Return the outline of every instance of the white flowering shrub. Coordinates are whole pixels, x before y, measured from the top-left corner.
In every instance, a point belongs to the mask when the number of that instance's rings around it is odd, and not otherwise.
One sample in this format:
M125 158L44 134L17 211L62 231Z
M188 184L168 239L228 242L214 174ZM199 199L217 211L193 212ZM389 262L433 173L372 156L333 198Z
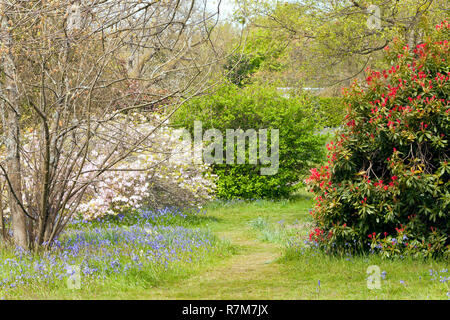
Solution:
M64 185L68 191L74 187L86 185L80 196L73 197L65 206L66 210L77 206L77 211L86 221L109 215L131 211L146 207L154 208L171 207L201 207L205 201L212 199L215 188L215 178L207 164L193 164L190 142L182 139L183 131L170 128L167 124L160 126L161 120L157 115L150 119L136 115L120 115L115 117L114 121L99 123L85 157L72 157L73 154L82 150L74 150L73 142L62 147L58 164L74 168L72 177ZM38 192L35 187L36 180L32 177L34 157L40 154L39 138L31 131L24 139L24 149L29 156L22 159L23 165L24 205L26 206L32 202L34 192ZM86 139L81 132L74 132L74 140ZM132 147L139 144L137 149ZM6 214L9 208L5 208Z
M181 133L163 125L153 133L151 133L156 127L141 117L140 121L134 121L134 130L141 135L149 135L149 143L145 143L145 148L134 153L126 160L120 162L111 169L103 173L99 181L91 185L87 191L83 201L79 207L79 211L85 219L94 219L109 214L113 214L127 210L134 210L143 207L151 207L158 208L170 206L186 206L191 207L200 206L207 200L211 199L215 188L214 177L211 173L208 164L195 165L192 163L191 148L189 142L181 139ZM97 154L98 164L103 161L102 154ZM92 163L87 166L88 171L92 165L94 170L97 163Z

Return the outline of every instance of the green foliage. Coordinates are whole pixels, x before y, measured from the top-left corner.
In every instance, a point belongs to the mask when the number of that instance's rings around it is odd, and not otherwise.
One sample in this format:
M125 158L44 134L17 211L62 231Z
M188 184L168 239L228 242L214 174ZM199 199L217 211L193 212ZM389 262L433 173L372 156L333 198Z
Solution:
M387 60L391 62L391 68L381 72L368 70L365 89L356 82L345 93L349 109L344 126L338 134L338 141L329 143L329 164L321 168L311 170L311 176L308 181L316 195L316 205L312 213L317 227L310 235L310 239L315 241L323 248L329 251L343 251L348 247L360 250L380 250L385 257L396 255L433 256L450 254L450 205L450 151L449 146L450 104L449 27L448 22L444 22L428 34L427 42L410 49L404 43L397 41L392 44L392 48L386 47Z
M257 56L256 58L245 55L236 54L232 55L228 58L224 68L228 72L227 77L230 82L241 87L246 84L246 83L253 73L255 73L259 67L261 63L261 59Z
M256 28L250 30L249 37L246 44L245 51L247 55L252 56L254 61L258 62L258 67L261 71L276 72L286 70L289 66L289 56L291 49L286 44L293 40L284 32L279 32L274 35L274 30L269 28L263 29ZM261 19L260 17L256 23L258 23Z
M326 127L336 127L340 126L345 115L345 110L343 102L340 97L322 97L319 96L315 97L310 98L315 106L316 113L317 111L319 118L322 125Z
M262 69L274 71L282 70L284 73L270 74L271 78L280 77L287 81L300 79L309 86L343 85L342 80L347 85L353 79L358 76L368 63L378 63L377 68L385 68L380 58L384 46L396 37L419 44L422 40L423 29L428 22L439 23L447 14L448 0L440 0L428 1L425 6L423 1L413 0L371 0L359 1L304 0L300 1L245 0L245 4L241 8L241 14L246 15L254 23L248 23L250 31L247 42L248 52L264 53L265 59ZM376 19L377 14L377 7L382 20Z
M314 133L318 128L318 118L314 109L315 105L310 98L304 95L293 95L286 97L274 87L254 85L241 89L234 85L228 85L219 89L216 93L190 101L175 116L173 121L175 125L187 128L192 132L195 119L203 122L203 130L214 128L220 130L224 137L224 145L226 145L225 129L257 130L262 129L279 129L279 170L275 175L261 175L260 170L262 166L258 160L258 165L248 164L217 164L213 166L214 173L219 176L217 183L217 195L221 198L277 198L286 197L298 187L296 185L311 166L322 161L324 154L323 149L324 137Z

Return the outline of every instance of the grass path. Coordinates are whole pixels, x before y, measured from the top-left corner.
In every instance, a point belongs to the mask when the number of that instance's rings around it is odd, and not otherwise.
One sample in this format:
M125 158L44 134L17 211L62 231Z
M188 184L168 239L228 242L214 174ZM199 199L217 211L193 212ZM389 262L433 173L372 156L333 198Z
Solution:
M246 208L245 212L239 212L239 206L235 208L214 210L211 216L215 219L206 226L219 237L229 241L237 250L236 254L223 260L217 264L208 267L201 273L178 282L155 287L149 289L145 299L290 299L298 298L296 287L288 273L278 261L282 254L282 248L278 244L261 240L257 233L249 223L257 217L269 217L273 220L289 216L289 207L275 214L271 211L264 207L253 206L251 210ZM295 214L293 210L290 214Z
M245 229L218 234L224 238L230 240L232 244L238 247L238 253L230 258L217 265L212 266L200 274L180 282L175 286L171 285L166 287L152 288L150 296L154 299L251 299L264 298L268 299L274 295L269 290L260 284L266 280L271 279L272 283L280 272L278 263L274 262L280 255L280 250L276 245L269 243L264 243L248 236Z

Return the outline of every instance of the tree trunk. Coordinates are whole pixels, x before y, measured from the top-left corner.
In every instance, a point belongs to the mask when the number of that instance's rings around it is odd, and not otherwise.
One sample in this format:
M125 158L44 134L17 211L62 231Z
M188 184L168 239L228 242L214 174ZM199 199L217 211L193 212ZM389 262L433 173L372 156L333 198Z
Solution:
M4 219L3 202L3 185L2 188L0 190L0 228L1 238L4 243L8 240L7 239L6 228Z
M9 106L5 106L4 111L6 116L5 139L7 160L6 165L7 178L10 184L8 189L9 193L9 203L12 222L13 239L16 244L24 249L28 248L27 234L26 229L26 217L20 205L22 200L21 172L19 146L20 141L19 132L19 115ZM7 88L7 94L8 98L13 98L16 94L10 92L15 90ZM10 103L15 100L9 99Z
M2 65L4 73L2 92L4 98L2 102L3 120L3 127L5 140L6 154L6 178L8 181L8 188L10 212L12 220L12 225L13 237L15 244L25 249L28 249L28 243L26 227L26 217L21 207L22 199L22 183L19 146L20 146L20 116L18 92L16 82L16 73L14 61L10 51L12 43L11 35L9 34L7 17L3 16L1 21L2 41L7 50L2 57Z

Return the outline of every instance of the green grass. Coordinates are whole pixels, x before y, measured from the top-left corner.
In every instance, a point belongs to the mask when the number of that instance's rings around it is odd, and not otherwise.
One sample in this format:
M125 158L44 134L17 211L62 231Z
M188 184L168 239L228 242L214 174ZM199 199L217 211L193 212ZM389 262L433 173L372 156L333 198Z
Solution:
M290 201L272 202L268 201L228 204L214 204L209 207L208 215L215 218L215 222L207 225L209 229L239 245L238 253L220 266L216 266L203 273L181 282L178 287L164 286L149 294L148 298L191 299L357 299L447 299L448 283L439 282L440 276L450 277L450 273L436 273L449 267L448 261L428 261L407 259L401 260L382 260L379 256L337 257L330 257L315 251L303 253L290 245L295 238L306 238L312 220L307 212L311 205L311 200L305 195L300 195L295 199ZM367 286L367 268L373 265L379 266L381 272L385 272L385 279L381 279L381 290L370 290ZM433 277L429 273L429 269L433 270Z
M443 283L429 275L429 270L439 271L448 268L448 261L396 260L383 260L377 256L355 257L330 257L314 251L304 253L290 246L293 238L306 238L312 221L308 213L312 201L306 195L300 194L294 200L275 202L266 201L248 202L239 202L230 204L216 203L209 206L207 216L215 218L204 226L221 237L228 239L238 247L237 254L217 265L180 282L177 286L163 285L145 296L151 299L447 299L448 283ZM372 265L378 265L381 272L386 271L385 278L381 280L381 290L371 290L367 289L367 268ZM449 277L449 272L439 275Z
M94 283L79 290L71 291L65 288L56 288L50 293L46 287L35 287L33 293L23 291L17 298L98 299L359 299L448 299L449 282L440 282L441 277L449 277L449 261L408 259L383 260L377 255L333 257L327 256L317 251L301 249L302 242L307 236L312 220L308 212L311 205L311 199L307 194L299 193L294 199L281 201L225 202L215 202L208 205L206 215L195 217L172 223L180 223L215 235L222 247L221 251L212 254L197 264L181 265L167 273L159 273L148 270L144 270L132 279L121 277L114 279L106 279L102 284ZM367 286L367 267L377 265L384 274L379 290L370 290Z

